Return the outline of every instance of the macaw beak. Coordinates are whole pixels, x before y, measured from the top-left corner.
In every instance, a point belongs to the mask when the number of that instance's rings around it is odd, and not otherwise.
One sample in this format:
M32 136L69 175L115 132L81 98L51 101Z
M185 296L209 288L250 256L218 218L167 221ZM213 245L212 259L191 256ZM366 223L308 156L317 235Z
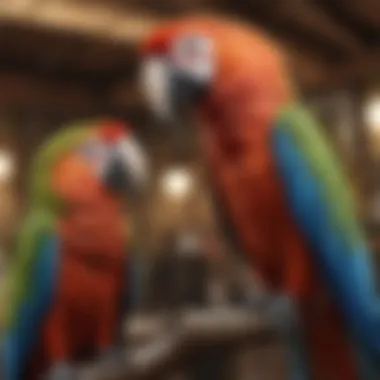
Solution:
M179 70L172 66L166 59L158 57L148 58L143 62L141 76L142 88L149 107L157 117L163 121L174 121L185 113L203 99L208 89L208 85L194 77L190 74Z
M116 144L111 154L105 169L103 177L103 181L106 187L111 191L118 194L125 192L135 193L145 189L147 184L149 175L148 170L148 163L146 155L138 142L132 137L127 138L129 139L123 139Z

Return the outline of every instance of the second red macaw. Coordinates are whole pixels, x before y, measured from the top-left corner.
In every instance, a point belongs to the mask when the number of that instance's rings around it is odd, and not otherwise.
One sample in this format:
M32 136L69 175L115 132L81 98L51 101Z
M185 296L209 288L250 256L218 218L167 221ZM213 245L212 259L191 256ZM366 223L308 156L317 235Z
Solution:
M250 264L258 269L269 289L289 296L295 305L300 322L293 379L352 380L376 378L380 357L380 305L376 294L374 277L370 256L355 211L346 179L318 124L310 113L300 105L285 66L282 54L274 44L260 32L233 22L208 19L186 19L173 22L158 29L143 43L143 83L149 103L157 115L167 119L190 109L195 111L212 185L221 213L233 231L236 242Z

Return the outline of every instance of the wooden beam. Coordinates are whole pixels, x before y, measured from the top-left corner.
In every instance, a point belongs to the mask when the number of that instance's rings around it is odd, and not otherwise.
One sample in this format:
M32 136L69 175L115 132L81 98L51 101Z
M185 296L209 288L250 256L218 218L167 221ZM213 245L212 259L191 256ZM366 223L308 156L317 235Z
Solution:
M13 0L0 3L0 22L10 22L48 28L70 33L79 33L126 43L135 43L147 34L153 28L160 24L165 19L147 15L136 11L120 10L114 7L108 7L104 4L48 1L40 2L33 0ZM269 14L285 33L289 30L294 30L300 39L305 35L314 35L325 41L327 45L335 45L338 49L342 49L350 54L358 54L361 50L361 43L357 39L320 9L310 2L302 2L294 1L284 2L273 0L266 5L267 11L263 13ZM256 8L247 5L243 8L251 8L251 15L247 15L244 9L241 15L247 19L254 14ZM232 10L236 5L231 5Z
M319 60L341 60L351 55L358 55L361 51L361 42L347 30L336 22L327 14L308 0L301 1L283 0L261 0L236 2L231 0L223 12L236 15L249 22L257 24L278 38L283 41L289 41L299 49L315 55L319 55Z
M272 12L277 21L285 28L293 28L298 29L301 33L314 34L326 41L327 44L334 44L338 48L343 49L351 55L357 55L361 53L362 49L362 43L352 34L317 6L310 1L277 1L277 5L273 7Z
M104 112L111 106L105 98L100 94L96 94L89 88L83 85L73 83L55 82L38 77L17 73L0 71L0 104L9 106L20 105L29 106L38 109L43 109L53 111L67 112L68 114L83 113L99 113Z
M380 72L380 50L376 50L362 55L344 65L340 65L335 67L331 67L326 73L325 79L324 83L321 83L321 88L325 87L327 89L337 88L343 86L347 86L351 83L364 83L368 81Z
M98 38L103 38L130 43L134 43L151 30L155 26L160 22L157 18L138 13L131 11L120 12L112 8L105 5L89 3L66 2L50 1L38 2L34 0L13 0L0 2L0 22L9 22L57 30L62 32L89 35Z
M353 0L338 0L341 5L341 7L345 9L355 17L359 21L373 29L379 30L380 20L380 4L378 1L370 0L359 0L361 1Z
M318 5L322 9L334 19L342 26L343 26L358 38L366 45L370 45L379 40L380 32L378 26L380 25L380 21L372 20L371 22L371 18L379 19L380 11L376 11L376 7L380 7L378 3L371 0L364 0L359 2L348 0L338 0L320 1L314 0ZM367 13L358 11L356 11L356 7L366 9Z
M288 65L291 72L301 87L306 88L317 86L322 82L323 82L329 67L327 63L317 57L312 57L309 55L301 52L297 49L291 44L284 42L286 43L281 44L286 54Z
M140 13L128 11L118 11L104 5L95 5L90 3L62 2L53 1L37 2L33 0L14 0L10 2L1 2L0 7L0 22L8 22L20 25L48 28L65 33L73 33L91 36L97 39L109 40L127 46L133 46L153 28L165 20L155 17L149 17ZM360 43L342 28L338 26L321 11L314 9L312 5L297 2L297 7L291 3L281 7L281 2L277 4L276 0L271 0L269 6L273 6L269 12L279 26L277 34L286 34L287 28L294 29L291 38L296 35L300 42L306 34L314 33L327 44L320 43L321 51L315 50L313 56L313 46L305 40L303 50L308 51L316 66L323 61L322 49L328 50L328 46L335 45L339 54L340 48L351 54L357 54L360 50ZM241 14L244 18L250 20L253 7L250 14L243 8ZM287 43L294 46L294 50L300 50L300 44L295 45L294 40ZM257 18L261 18L261 13Z

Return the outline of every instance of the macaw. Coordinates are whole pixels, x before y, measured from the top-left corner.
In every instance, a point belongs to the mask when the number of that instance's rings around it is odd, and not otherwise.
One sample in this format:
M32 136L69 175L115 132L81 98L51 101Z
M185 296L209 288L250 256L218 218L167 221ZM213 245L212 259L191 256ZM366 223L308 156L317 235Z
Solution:
M131 224L125 194L136 195L144 188L147 178L147 160L143 150L127 125L116 120L91 120L65 127L43 145L34 160L31 172L29 210L17 238L14 264L12 268L10 287L11 297L4 330L2 336L2 356L1 364L3 380L34 380L42 377L54 380L71 380L75 378L74 363L98 355L107 362L119 350L122 322L132 290L131 277L133 262L131 251Z
M258 270L268 288L291 299L298 323L294 337L292 379L338 380L375 379L380 361L380 311L370 256L345 176L317 121L300 103L287 71L284 57L276 45L260 31L232 21L209 18L189 18L172 21L150 34L142 44L142 86L151 109L161 118L174 121L181 115L194 116L213 191L224 220L233 234L234 242L251 266Z

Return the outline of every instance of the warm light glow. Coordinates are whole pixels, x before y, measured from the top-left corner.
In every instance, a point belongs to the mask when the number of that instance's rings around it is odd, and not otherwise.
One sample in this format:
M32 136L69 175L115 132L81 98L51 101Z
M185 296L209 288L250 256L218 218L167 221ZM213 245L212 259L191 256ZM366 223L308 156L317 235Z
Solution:
M5 181L9 180L12 176L14 171L14 163L12 158L9 153L0 150L0 181Z
M173 169L169 170L163 175L161 183L164 194L168 197L177 199L181 199L187 196L191 189L193 180L191 173L187 169L182 168L178 169Z
M378 96L370 100L364 111L365 122L366 122L368 128L369 128L374 132L380 132L380 97Z

